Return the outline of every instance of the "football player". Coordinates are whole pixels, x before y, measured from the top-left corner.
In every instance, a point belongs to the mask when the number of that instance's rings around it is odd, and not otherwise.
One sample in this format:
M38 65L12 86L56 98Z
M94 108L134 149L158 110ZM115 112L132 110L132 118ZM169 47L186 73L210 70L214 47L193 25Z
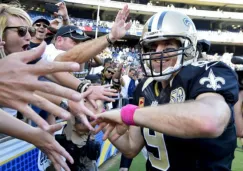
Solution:
M148 156L146 167L147 171L230 171L236 145L236 133L233 116L234 114L233 107L238 99L238 88L237 77L233 70L221 62L196 62L199 52L197 48L197 32L193 22L187 15L173 11L163 11L152 16L147 22L144 27L140 43L142 47L140 59L146 78L139 83L134 94L134 105L129 105L125 106L120 110L114 110L105 112L99 115L100 129L103 128L105 132L104 139L108 137L113 144L126 156L131 158L136 156L141 150L145 146L148 152Z

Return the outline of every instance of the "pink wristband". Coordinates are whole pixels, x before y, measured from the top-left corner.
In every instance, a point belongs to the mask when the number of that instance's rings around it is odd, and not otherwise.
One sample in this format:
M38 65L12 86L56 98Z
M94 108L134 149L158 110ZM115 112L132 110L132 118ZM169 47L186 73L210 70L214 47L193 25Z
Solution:
M139 106L129 104L121 108L121 117L123 122L127 125L135 125L134 119L133 119L135 111L138 107Z

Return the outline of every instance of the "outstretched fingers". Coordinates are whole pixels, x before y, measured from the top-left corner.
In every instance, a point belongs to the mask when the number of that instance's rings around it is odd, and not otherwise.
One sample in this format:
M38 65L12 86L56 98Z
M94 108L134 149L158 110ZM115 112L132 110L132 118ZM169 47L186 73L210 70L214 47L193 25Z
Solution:
M34 94L35 95L30 95L25 98L28 98L30 101L29 102L34 105L50 113L52 113L52 114L65 120L69 119L71 115L70 114L69 112L65 110L51 102L44 98L38 95Z
M102 139L103 139L103 141L107 140L114 129L116 127L114 125L110 123L110 124L107 125L106 128L105 132Z
M45 41L43 41L38 47L27 51L16 53L12 53L10 56L20 60L24 62L25 63L27 63L41 57L41 56L44 52L46 45Z
M44 61L46 60L42 59L35 65L29 65L29 70L31 70L33 74L40 76L41 75L43 76L51 73L60 72L72 72L80 70L80 65L78 63L72 62L55 62L57 61L52 62Z
M97 125L99 126L95 128L95 134L96 134L103 130L107 125L107 123L105 122L103 122ZM99 122L99 121L98 120L98 122Z
M20 112L26 117L36 123L41 129L46 130L49 128L49 124L34 111L30 106L26 105L20 103L19 105L14 105L16 106L15 110L16 109Z
M33 84L31 84L33 90L38 90L43 92L48 93L59 96L75 101L79 101L84 97L80 93L68 88L62 86L51 82L37 81Z
M56 152L65 158L67 159L65 160L68 160L71 164L75 162L74 161L72 157L70 155L59 143L55 142L54 148L55 152Z
M61 169L61 167L55 159L51 154L47 154L48 158L51 160L52 164L54 167L56 171L60 171Z
M86 115L82 114L81 114L77 117L79 117L83 125L84 124L89 130L94 131L95 130L88 120Z
M61 167L66 171L70 171L70 169L67 164L64 160L61 155L55 152L54 151L52 155L56 162L57 163L58 163L57 167L59 170L59 165Z

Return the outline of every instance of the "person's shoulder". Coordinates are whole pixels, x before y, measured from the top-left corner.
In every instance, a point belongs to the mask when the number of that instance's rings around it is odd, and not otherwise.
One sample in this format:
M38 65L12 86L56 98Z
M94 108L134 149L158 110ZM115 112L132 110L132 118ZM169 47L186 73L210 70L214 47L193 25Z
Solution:
M183 73L180 78L189 91L190 97L194 99L195 98L200 94L205 93L212 92L221 94L225 99L228 103L232 103L233 104L237 101L238 95L238 85L237 76L233 69L231 69L228 65L224 63L219 61L211 62L203 62L203 64L200 60L200 63L193 63L184 68Z
M223 76L227 74L233 74L237 79L237 77L233 69L228 66L228 65L223 62L219 61L207 62L209 61L196 61L198 62L194 62L189 65L185 66L181 69L180 74L186 77L194 78L195 77L199 77L205 73L207 73L211 75L214 73L218 73L216 74L219 75Z
M228 65L221 61L210 61L212 62L206 61L196 61L198 62L194 62L184 68L188 69L192 69L196 71L197 70L208 70L210 68L215 68L216 70L216 68L220 69L218 68L228 69L233 71Z
M151 77L147 78L143 78L138 84L137 87L138 90L142 91L151 85L151 83L155 80Z

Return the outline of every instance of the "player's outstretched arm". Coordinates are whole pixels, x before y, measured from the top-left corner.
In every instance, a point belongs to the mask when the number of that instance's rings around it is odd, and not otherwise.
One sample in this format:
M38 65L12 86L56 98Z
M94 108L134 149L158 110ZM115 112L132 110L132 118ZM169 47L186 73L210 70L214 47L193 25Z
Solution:
M7 113L1 110L0 111L0 133L4 133L5 134L28 142L35 145L38 148L44 152L53 163L56 169L56 170L60 170L61 167L65 169L66 171L70 171L70 170L67 165L63 160L61 157L62 156L64 157L72 163L73 163L73 159L72 158L65 149L61 146L59 144L52 135L55 132L62 128L62 125L60 124L53 125L49 127L48 132L44 131L43 130L39 128L35 128L13 117Z
M54 106L51 102L39 96L34 94L34 91L37 90L48 93L61 96L61 97L74 100L75 101L79 101L82 99L82 95L75 91L61 86L54 83L39 81L37 77L56 72L68 72L75 71L79 70L79 64L72 62L52 62L42 61L35 64L27 64L28 62L39 58L44 51L45 47L45 43L42 43L39 47L34 50L26 51L25 52L13 53L4 58L0 60L0 102L1 106L13 108L21 112L28 118L34 121L39 127L46 129L48 125L45 121L30 108L28 104L32 104L37 106L49 112L52 112L51 106ZM64 118L69 116L70 114L64 110L57 106L56 112L61 113Z
M236 128L237 137L243 138L243 115L242 111L243 97L243 91L239 92L239 99L237 103L235 104L234 109L234 113Z
M150 128L156 131L170 135L178 137L187 138L195 138L206 137L211 138L220 136L223 132L228 123L230 116L230 110L228 105L222 96L218 94L212 93L205 93L200 95L193 101L189 101L185 103L171 104L163 105L155 107L148 107L136 110L134 116L134 120L137 125L144 127Z
M131 26L130 22L127 23L126 21L130 11L129 10L128 5L125 5L122 10L119 11L117 15L113 25L110 33L107 35L99 37L99 38L84 42L77 45L73 48L65 53L58 55L55 59L55 60L60 61L72 61L77 62L81 64L87 61L93 57L99 54L104 49L108 46L110 42L107 41L109 41L114 42L119 39L125 36L127 30L129 30Z
M116 126L121 125L125 123L128 124L132 123L138 126L149 128L153 129L155 131L167 134L172 136L184 138L197 138L206 137L211 138L220 136L223 132L228 123L230 116L230 110L228 105L222 96L218 94L212 93L205 93L198 96L196 100L190 101L183 103L173 104L169 104L152 107L148 107L140 108L136 109L132 117L128 116L122 117L122 116L119 110L111 112L106 112L98 115L98 119L112 124ZM110 135L111 129L104 135Z

